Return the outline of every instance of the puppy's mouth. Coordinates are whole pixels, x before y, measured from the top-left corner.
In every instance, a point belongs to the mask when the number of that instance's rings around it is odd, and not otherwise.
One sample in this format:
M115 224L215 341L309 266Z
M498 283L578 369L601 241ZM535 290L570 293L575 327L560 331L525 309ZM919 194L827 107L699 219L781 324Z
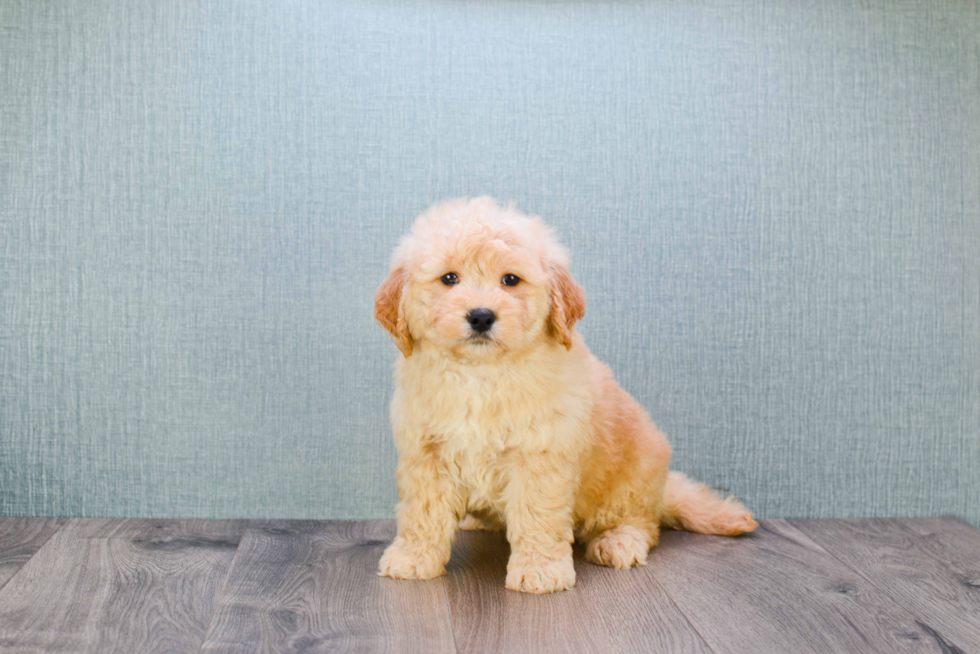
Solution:
M488 331L484 333L474 333L467 337L465 341L469 344L482 345L492 345L496 343L496 341Z

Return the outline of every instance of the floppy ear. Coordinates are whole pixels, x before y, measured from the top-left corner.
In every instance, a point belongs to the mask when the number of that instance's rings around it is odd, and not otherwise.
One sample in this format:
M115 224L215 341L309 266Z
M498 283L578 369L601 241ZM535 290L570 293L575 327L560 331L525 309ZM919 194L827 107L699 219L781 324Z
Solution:
M407 282L407 272L403 266L392 270L387 278L378 289L375 296L375 317L378 322L395 337L396 344L406 358L412 354L413 348L413 342L404 313L402 306L402 299L403 291Z
M574 324L584 316L586 303L584 291L575 281L566 266L561 265L551 265L551 303L550 324L552 332L567 349L572 348L572 340L571 335Z

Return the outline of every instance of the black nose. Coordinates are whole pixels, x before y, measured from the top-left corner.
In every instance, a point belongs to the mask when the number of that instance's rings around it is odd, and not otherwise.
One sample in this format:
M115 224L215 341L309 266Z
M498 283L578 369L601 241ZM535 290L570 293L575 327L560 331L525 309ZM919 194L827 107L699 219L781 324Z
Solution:
M483 308L479 308L470 311L467 315L466 318L473 330L478 333L485 333L491 329L496 318L494 312L488 309Z

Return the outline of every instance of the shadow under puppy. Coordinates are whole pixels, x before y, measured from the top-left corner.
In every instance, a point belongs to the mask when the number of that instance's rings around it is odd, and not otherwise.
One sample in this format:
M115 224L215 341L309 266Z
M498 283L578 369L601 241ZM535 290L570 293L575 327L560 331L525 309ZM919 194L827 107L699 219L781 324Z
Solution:
M574 535L587 543L587 558L594 563L619 568L645 564L649 549L657 544L660 525L709 534L738 535L758 526L744 506L668 469L671 447L643 409L614 381L611 370L592 355L573 325L585 314L585 294L569 273L569 256L540 218L527 216L484 197L439 203L420 216L394 252L389 276L376 293L376 318L394 336L403 356L395 365L396 388L390 411L399 455L397 535L380 560L379 574L400 579L428 579L442 575L458 528L505 529L511 548L505 587L540 594L572 588L576 579L571 550Z

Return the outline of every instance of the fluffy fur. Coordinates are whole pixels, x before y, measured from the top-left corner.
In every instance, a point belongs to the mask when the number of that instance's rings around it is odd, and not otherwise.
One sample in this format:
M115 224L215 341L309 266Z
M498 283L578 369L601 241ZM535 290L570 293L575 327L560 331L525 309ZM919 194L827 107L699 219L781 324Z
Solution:
M389 276L376 293L376 318L393 336L403 355L395 366L396 389L390 412L399 453L397 535L380 560L379 574L401 579L428 579L442 575L458 528L505 529L511 548L505 587L532 594L570 589L576 582L571 550L574 536L587 543L586 557L594 563L619 568L645 564L649 549L657 544L660 525L711 534L738 535L758 526L743 505L668 469L671 447L643 409L614 381L611 370L592 355L573 326L585 312L585 294L569 273L569 256L542 221L483 198L457 200L434 206L421 216L395 250ZM484 338L465 320L468 312L481 307L494 311L497 320ZM501 283L507 273L521 278L515 287ZM449 287L440 279L450 271L459 281Z

